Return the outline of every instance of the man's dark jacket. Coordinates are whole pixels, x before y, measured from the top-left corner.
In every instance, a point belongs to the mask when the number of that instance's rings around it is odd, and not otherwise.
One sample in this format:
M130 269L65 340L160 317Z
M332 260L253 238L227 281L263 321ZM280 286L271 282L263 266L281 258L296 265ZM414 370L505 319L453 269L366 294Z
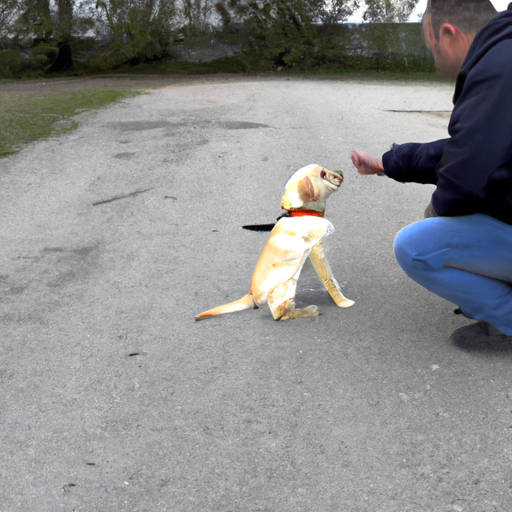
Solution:
M383 163L386 175L400 182L428 183L438 185L431 199L434 210L440 216L459 216L482 212L512 225L512 3L508 10L500 13L487 24L476 36L458 75L453 100L454 106L448 129L450 138L424 144L411 143L393 146L391 150L383 155Z

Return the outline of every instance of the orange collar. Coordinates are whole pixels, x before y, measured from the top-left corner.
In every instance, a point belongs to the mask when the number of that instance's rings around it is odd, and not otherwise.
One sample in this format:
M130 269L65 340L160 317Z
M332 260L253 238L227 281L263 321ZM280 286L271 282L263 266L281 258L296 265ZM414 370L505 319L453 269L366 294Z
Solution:
M324 213L322 212L307 210L295 210L289 212L289 216L292 217L312 216L319 217L324 217Z

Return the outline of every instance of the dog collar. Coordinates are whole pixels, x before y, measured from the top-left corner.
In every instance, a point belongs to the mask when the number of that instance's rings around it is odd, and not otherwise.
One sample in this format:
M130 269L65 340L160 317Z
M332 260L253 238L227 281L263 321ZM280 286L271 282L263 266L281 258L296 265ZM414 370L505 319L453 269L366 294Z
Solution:
M284 218L296 217L313 216L323 218L325 213L311 210L294 210L292 211L287 211L283 212L280 216L278 216L276 220L278 221Z
M300 217L307 216L324 217L324 214L321 212L309 210L297 210L293 211L290 211L289 214L290 217Z

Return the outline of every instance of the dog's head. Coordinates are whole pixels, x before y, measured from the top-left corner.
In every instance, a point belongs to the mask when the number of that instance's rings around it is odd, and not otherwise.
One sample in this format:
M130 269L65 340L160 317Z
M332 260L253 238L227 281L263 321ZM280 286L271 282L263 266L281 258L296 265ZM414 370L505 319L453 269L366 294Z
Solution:
M315 164L311 164L295 172L288 180L285 185L285 190L281 200L281 208L290 212L297 211L313 211L324 214L327 199L333 192L337 190L343 181L343 176L341 172L333 172Z

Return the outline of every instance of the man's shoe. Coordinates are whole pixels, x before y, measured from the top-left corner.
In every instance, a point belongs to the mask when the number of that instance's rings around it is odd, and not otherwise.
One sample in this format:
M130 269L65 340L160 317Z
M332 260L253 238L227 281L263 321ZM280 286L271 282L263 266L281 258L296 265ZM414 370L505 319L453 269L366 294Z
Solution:
M485 321L477 321L477 322L457 329L452 333L451 338L455 345L463 349L470 350L493 351L512 351L512 337L505 334L499 329Z

